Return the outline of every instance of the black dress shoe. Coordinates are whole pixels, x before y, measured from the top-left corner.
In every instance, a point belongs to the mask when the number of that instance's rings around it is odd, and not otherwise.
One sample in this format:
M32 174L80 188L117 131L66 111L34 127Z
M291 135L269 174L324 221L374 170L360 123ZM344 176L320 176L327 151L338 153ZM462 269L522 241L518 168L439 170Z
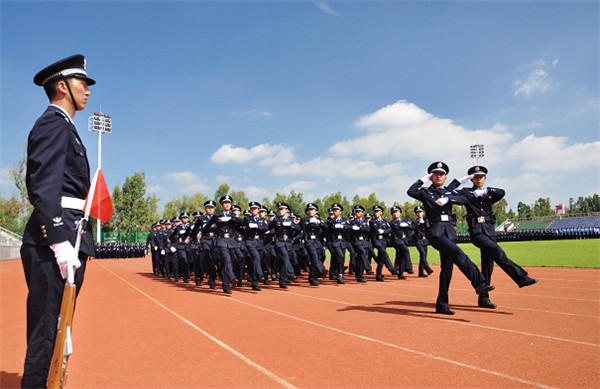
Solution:
M379 275L376 276L376 281L384 281L384 280L383 276Z
M478 306L482 308L485 308L494 309L497 307L496 304L491 303L491 301L487 298L483 299L480 299L478 302Z
M414 274L414 271L412 270L407 271L408 274Z
M237 287L243 287L244 286L243 282L239 281L237 283Z
M351 270L347 273L350 275L354 275L355 273L355 272Z
M438 308L440 307L436 308L436 313L448 315L454 315L455 313L455 312L447 308Z
M252 290L259 291L263 290L257 285L253 285L252 288Z
M279 286L280 288L284 289L288 289L288 286L284 283L280 283Z
M337 284L345 284L344 279L343 281L343 276L341 275L339 275L337 279Z
M374 274L374 271L370 270L366 272L368 273L366 274L370 275Z
M183 282L185 283L189 283L189 279L185 278L184 278Z
M426 274L419 274L418 277L428 277L428 275Z
M361 277L359 278L357 278L357 282L364 283L368 282L363 278Z
M398 274L398 279L406 279L406 276L405 276L401 273Z
M216 284L213 282L211 282L209 288L214 290L215 288L216 290Z
M479 284L475 289L477 294L482 294L494 290L495 288L494 286L483 284Z
M263 285L269 285L271 284L269 280L265 278L263 281Z
M195 285L197 286L201 286L202 284L203 283L199 280L195 280Z
M431 275L434 271L432 269L428 269L430 270L427 270L428 275Z
M309 280L309 284L313 286L318 286L319 284L317 281Z
M520 288L527 286L532 285L538 282L538 279L535 279L528 276L526 276L526 277L523 281L518 284Z
M232 294L232 291L230 289L226 288L225 289L224 287L223 292L227 294Z

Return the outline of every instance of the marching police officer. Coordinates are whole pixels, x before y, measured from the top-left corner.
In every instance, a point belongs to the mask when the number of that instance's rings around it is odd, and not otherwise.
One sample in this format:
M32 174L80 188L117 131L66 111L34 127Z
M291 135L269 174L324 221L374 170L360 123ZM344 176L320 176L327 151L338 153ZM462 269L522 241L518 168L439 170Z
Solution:
M440 252L441 264L441 271L439 279L439 291L436 303L436 313L452 315L455 313L448 308L448 291L452 275L453 266L454 262L470 281L477 294L482 294L490 291L495 288L488 284L484 276L475 265L456 244L456 232L454 228L455 223L452 213L452 204L458 202L451 196L458 194L444 187L449 167L443 162L439 161L431 164L428 168L428 174L411 185L407 192L409 196L421 201L426 211L426 216L428 224L426 235L430 244ZM433 184L426 188L422 186L431 180Z
M331 254L330 267L330 272L339 277L343 277L343 275L345 260L346 241L344 232L351 231L352 226L347 219L342 217L343 206L338 203L333 203L331 207L332 211L332 217L327 220L328 233L327 240ZM355 263L354 266L350 266L350 270L358 277L355 269L356 265Z
M387 251L387 236L392 230L388 221L382 218L383 208L379 205L374 205L373 210L374 218L369 221L371 233L371 240L373 247L377 249L377 255L376 260L377 264L376 273L376 281L383 281L384 279L382 272L384 265L394 275L400 275L396 269L392 264Z
M250 265L248 268L248 279L250 282L253 290L260 291L261 289L258 283L260 279L264 283L269 284L269 281L265 279L262 267L262 259L264 251L264 238L265 234L268 229L268 222L263 218L259 217L259 212L261 209L261 205L257 202L253 201L248 204L250 212L249 216L245 217L246 229L246 249L250 257Z
M318 286L317 278L326 272L326 270L322 263L323 249L323 234L326 228L326 225L324 221L317 217L318 207L315 203L308 203L306 206L306 212L307 216L302 219L300 223L304 236L305 244L305 248L308 254L309 264L309 273L308 278L310 285ZM338 279L338 283L343 284L343 274L339 274Z
M392 230L391 237L391 241L396 253L395 265L398 270L398 279L406 279L402 272L406 271L412 274L412 264L408 247L408 238L411 234L412 226L408 221L401 219L402 213L401 207L393 206L391 209L393 220L389 223Z
M424 211L421 206L417 206L413 209L417 217L413 222L412 220L413 237L417 251L419 252L419 264L418 277L427 277L433 273L433 271L427 261L428 249L427 251L428 242L426 236L426 222L424 218Z
M280 273L279 280L279 284L280 288L287 289L287 284L290 283L290 278L295 278L294 274L294 270L290 261L290 253L292 249L292 237L302 228L289 217L290 209L288 204L283 202L277 203L279 215L269 222L269 228L274 230L275 249L279 263L279 269Z
M370 228L369 223L363 219L365 208L360 205L355 205L353 209L354 217L349 223L350 223L353 234L352 242L356 253L356 258L355 275L358 282L367 282L364 278L365 264L369 261L368 257Z
M504 190L490 187L484 188L488 170L485 166L473 166L468 171L467 176L452 182L447 188L456 188L461 184L465 184L470 180L474 185L470 188L464 188L457 192L464 197L464 201L460 201L466 206L470 238L472 243L480 249L481 255L481 270L488 284L490 282L495 262L507 273L520 288L537 283L537 279L529 277L524 269L509 259L503 249L497 244L495 228L495 216L492 210L492 205L502 199L505 194ZM487 293L479 294L478 303L479 307L495 309L496 305L491 302Z
M79 252L74 251L77 224L82 220L84 203L90 186L89 165L85 148L72 120L76 113L84 109L90 94L88 87L96 83L86 74L86 62L83 55L74 55L56 62L37 73L33 80L36 85L43 87L51 103L34 124L28 138L26 184L29 200L34 209L25 229L20 253L28 289L27 306L27 348L22 383L23 387L46 387L57 329L57 322L66 278L76 284L78 293L82 284L87 258L94 255L92 233L89 223L82 238ZM73 276L74 267L79 269Z

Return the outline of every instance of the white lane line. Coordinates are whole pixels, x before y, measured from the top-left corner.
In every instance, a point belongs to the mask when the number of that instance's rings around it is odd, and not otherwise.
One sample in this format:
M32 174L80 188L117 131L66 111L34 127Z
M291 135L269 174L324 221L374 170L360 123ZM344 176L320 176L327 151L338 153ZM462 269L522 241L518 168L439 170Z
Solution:
M194 324L194 323L183 317L132 284L103 265L100 265L106 270L144 296L194 329L221 347L233 354L247 364L251 366L282 386L289 389L297 389L296 387L250 359L230 346Z
M474 323L461 322L453 320L447 320L442 317L438 318L432 317L432 318L449 322L449 323L458 324L480 328L522 335L542 338L565 342L578 344L600 348L600 344L597 344L574 340L539 334L532 333L489 326L482 325ZM290 291L286 293L307 298L331 302L347 306L366 307L368 306L353 303L306 295L301 294ZM376 307L380 309L386 309L384 308ZM431 312L432 316L433 312Z
M395 349L452 364L458 366L474 370L478 372L484 373L540 388L550 389L554 389L553 387L498 372L482 368L472 365L412 349L365 336L349 332L301 318L259 306L233 298L226 298L227 301L232 301L274 314L298 321L318 327L378 344L384 345ZM219 296L224 298L226 296Z

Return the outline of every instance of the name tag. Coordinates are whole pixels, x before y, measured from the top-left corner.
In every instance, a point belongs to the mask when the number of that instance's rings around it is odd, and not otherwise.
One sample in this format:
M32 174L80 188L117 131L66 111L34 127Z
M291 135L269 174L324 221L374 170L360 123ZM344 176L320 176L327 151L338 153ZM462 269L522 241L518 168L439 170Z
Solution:
M237 239L238 241L242 241L243 240L241 236L238 236Z
M364 240L364 237L363 236L359 236L358 239L359 240Z
M337 235L337 239L343 239L342 235Z
M212 237L214 236L214 232L209 232L209 236Z
M378 239L381 239L379 240L383 239L383 235L378 235Z
M225 233L224 235L223 233L223 238L229 238L230 236L230 234L229 233Z
M402 232L401 238L405 238L407 236L403 233Z
M255 235L254 238L255 240L259 240L260 238L260 236L259 235Z
M477 218L477 222L480 223L485 223L486 221L484 216L481 216Z
M446 222L449 221L449 215L442 215L441 214L440 219L442 222Z
M310 235L310 239L316 239L316 236L314 235Z

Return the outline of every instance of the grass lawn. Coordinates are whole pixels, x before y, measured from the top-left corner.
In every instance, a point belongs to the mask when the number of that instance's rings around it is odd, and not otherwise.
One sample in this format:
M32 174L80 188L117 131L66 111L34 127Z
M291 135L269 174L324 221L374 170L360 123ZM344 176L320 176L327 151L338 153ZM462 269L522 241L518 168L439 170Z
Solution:
M500 242L500 245L504 250L509 258L519 265L526 267L561 267L584 268L600 268L600 239L584 239L582 240L525 241L521 242ZM479 249L469 242L468 244L459 244L459 246L475 264L480 265L480 254ZM432 246L428 246L428 263L433 264L440 264L439 253ZM419 261L418 252L415 247L409 247L412 263L417 265ZM395 251L392 247L387 249L393 264L395 259ZM329 252L326 256L329 260Z

